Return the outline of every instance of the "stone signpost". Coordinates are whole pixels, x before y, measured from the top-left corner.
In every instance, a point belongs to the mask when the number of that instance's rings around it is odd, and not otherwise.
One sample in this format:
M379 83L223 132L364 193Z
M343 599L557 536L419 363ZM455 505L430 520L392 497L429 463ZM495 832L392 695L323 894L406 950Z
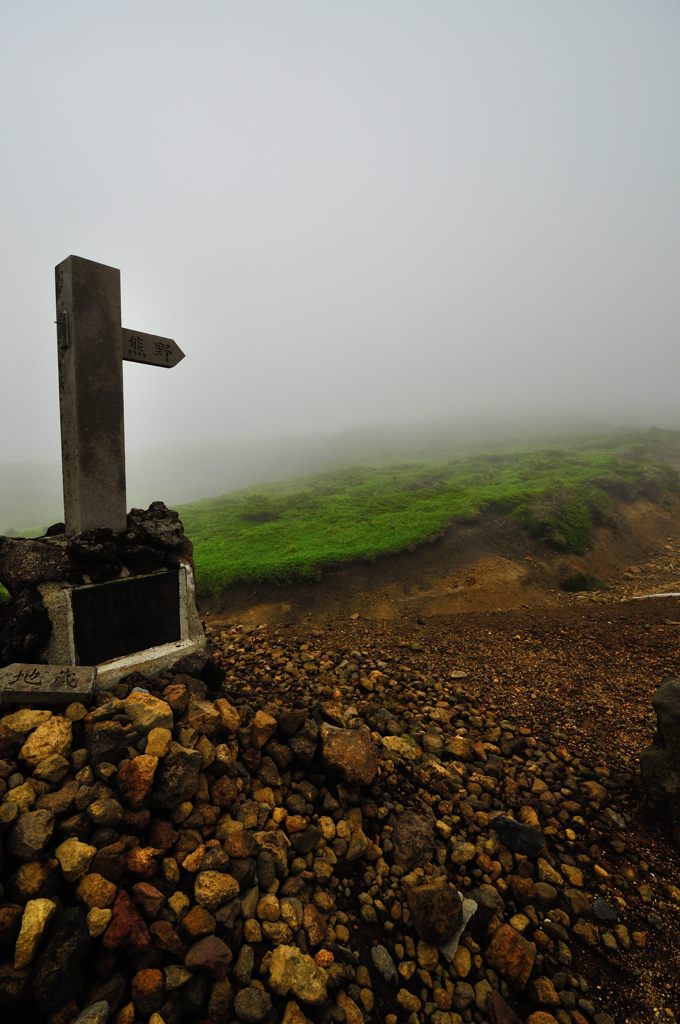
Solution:
M116 269L71 255L56 267L57 335L65 524L39 539L0 538L0 580L9 590L14 602L14 622L7 610L0 617L0 699L10 702L70 699L91 691L96 670L97 686L109 685L135 669L151 674L169 668L185 655L202 653L206 642L196 607L191 547L177 515L157 501L147 510L127 510L124 437L123 360L172 369L185 357L174 340L124 328L121 323L120 272ZM9 661L27 662L30 651L49 663L1 666Z
M125 531L127 514L124 437L123 359L167 367L173 367L185 356L173 340L123 329L121 322L120 274L117 269L70 255L55 270L63 481L66 533L70 535L107 526L115 532Z

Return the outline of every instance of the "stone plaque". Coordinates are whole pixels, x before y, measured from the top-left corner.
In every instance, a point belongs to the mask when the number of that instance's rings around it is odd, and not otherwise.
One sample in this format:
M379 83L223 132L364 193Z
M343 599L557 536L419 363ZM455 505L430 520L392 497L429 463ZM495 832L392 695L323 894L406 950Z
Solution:
M181 641L179 571L175 569L138 577L132 577L107 583L74 588L71 598L76 659L79 664L96 664L166 644Z
M75 701L87 703L92 699L97 668L91 667L64 665L38 665L17 663L0 670L0 704L69 704Z

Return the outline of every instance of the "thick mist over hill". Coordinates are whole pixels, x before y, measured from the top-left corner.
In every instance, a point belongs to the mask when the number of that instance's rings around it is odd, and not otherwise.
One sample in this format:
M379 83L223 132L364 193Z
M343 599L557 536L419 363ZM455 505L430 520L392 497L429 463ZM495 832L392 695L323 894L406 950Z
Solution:
M498 449L508 446L554 443L588 434L651 427L650 423L587 418L517 419L469 417L412 424L391 424L341 432L259 440L161 446L129 454L127 466L128 507L145 506L158 498L172 506L253 486L339 466L444 458L486 449ZM63 518L60 464L55 462L0 463L0 532L41 532L46 526Z

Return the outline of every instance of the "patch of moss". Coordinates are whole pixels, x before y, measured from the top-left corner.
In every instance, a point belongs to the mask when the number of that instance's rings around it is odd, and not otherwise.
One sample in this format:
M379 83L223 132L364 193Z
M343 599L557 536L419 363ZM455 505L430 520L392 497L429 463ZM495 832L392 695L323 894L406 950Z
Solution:
M560 586L563 591L571 593L601 590L606 589L606 584L602 580L595 576L584 572L577 572L567 577L561 581Z
M530 534L558 549L578 554L584 554L589 549L591 542L593 523L590 507L585 495L582 491L557 485L538 495L527 505L518 509L518 517Z

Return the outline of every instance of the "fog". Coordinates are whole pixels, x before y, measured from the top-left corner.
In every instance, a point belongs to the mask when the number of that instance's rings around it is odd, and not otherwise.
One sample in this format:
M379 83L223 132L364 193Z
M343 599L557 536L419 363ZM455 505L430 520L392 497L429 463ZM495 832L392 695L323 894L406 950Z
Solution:
M328 470L386 463L401 465L410 462L440 462L487 452L561 445L615 432L618 438L631 424L601 418L521 417L516 414L506 417L495 417L488 415L354 429L344 431L224 442L210 441L146 448L127 454L127 494L129 507L146 507L161 496L171 507L245 488ZM42 534L48 525L63 520L61 471L58 460L0 463L0 535L19 532Z
M1 138L0 464L19 464L18 474L45 487L60 468L53 267L71 253L121 268L124 325L175 338L188 357L171 372L125 364L126 434L132 492L142 493L154 466L174 500L188 497L197 464L209 462L199 484L208 494L296 469L295 450L316 453L306 467L337 455L335 437L360 428L443 419L530 418L678 425L680 291L680 6L665 0L447 2L320 2L315 0L49 2L0 3ZM6 508L14 485L5 471Z

